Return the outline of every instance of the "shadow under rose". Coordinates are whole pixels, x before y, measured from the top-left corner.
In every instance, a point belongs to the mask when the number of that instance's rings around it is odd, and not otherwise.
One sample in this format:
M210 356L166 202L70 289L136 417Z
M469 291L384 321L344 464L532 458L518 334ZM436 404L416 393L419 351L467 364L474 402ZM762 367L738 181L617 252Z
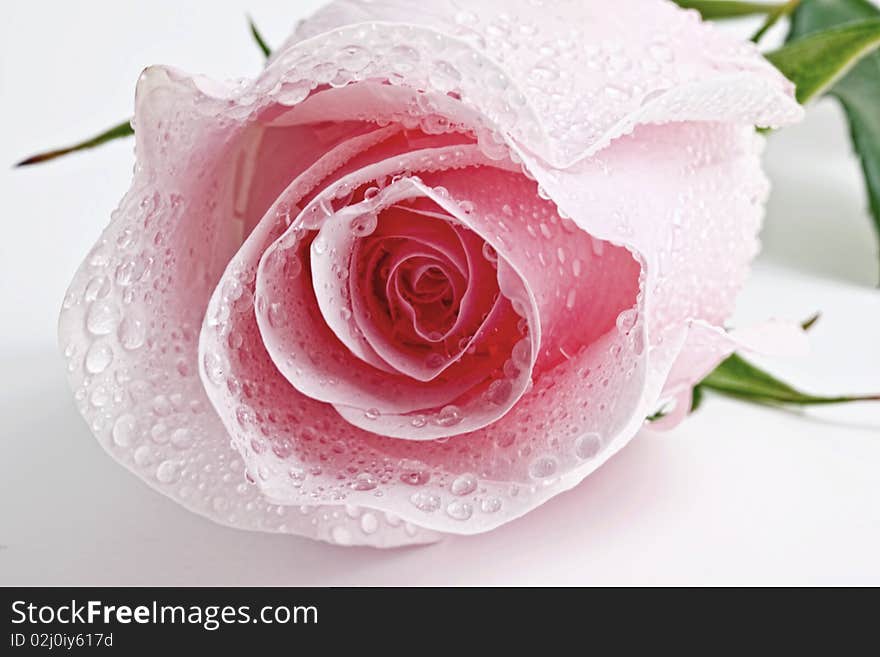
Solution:
M5 426L0 465L4 493L0 498L0 543L8 547L0 553L0 583L28 585L390 585L529 582L527 565L532 547L552 545L560 561L559 583L564 583L566 558L601 558L611 538L650 512L659 499L657 493L671 478L670 460L662 455L663 442L643 435L586 481L524 517L488 534L470 537L451 537L434 546L385 550L336 547L292 536L260 534L225 528L186 511L139 481L105 454L79 416L65 381L62 360L48 348L3 357L4 394L0 408Z

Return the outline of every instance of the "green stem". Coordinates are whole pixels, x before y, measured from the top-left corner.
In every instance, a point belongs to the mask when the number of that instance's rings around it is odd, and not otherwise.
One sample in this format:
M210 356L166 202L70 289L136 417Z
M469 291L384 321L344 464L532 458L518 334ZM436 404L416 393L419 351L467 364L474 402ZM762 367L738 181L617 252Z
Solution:
M39 153L31 156L17 163L15 166L19 167L31 165L51 160L67 154L96 147L110 141L126 137L135 134L129 119L93 137L70 146Z
M249 15L247 18L252 36L266 58L270 57L271 53L271 49L267 44L255 24L252 18Z
M769 13L765 21L756 33L750 39L753 43L758 43L763 36L782 18L787 16L794 12L801 0L790 0L779 6L773 11Z

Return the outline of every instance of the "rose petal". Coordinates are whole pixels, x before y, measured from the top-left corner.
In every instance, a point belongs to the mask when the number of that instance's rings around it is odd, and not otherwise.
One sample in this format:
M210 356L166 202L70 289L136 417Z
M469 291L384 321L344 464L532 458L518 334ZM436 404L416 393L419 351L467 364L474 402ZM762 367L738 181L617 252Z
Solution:
M624 326L621 332L615 329L554 372L554 378L542 380L542 387L520 401L515 416L505 417L484 430L455 437L456 453L450 453L443 443L405 441L379 437L338 423L333 409L296 394L281 377L272 377L272 362L258 365L255 351L230 371L243 380L260 381L260 394L251 400L242 395L218 400L218 408L240 403L251 411L240 415L243 426L229 426L256 469L267 475L260 484L276 499L292 503L300 496L312 495L320 489L326 494L351 501L370 496L380 488L384 507L430 526L464 532L481 531L522 513L563 483L572 469L590 469L612 452L603 445L633 422L639 425L643 420L635 406L641 403L643 358L636 357L633 367L612 365L613 360L635 352L631 346L622 346L643 336L638 326ZM572 235L558 226L541 230L536 216L555 217L533 188L520 198L525 222L517 222L519 251L511 251L506 257L528 259L527 252L536 258L535 273L542 267L537 255L559 257L558 246L572 243ZM491 176L482 171L487 186L484 197L468 185L468 191L475 200L473 211L463 214L461 205L421 183L409 182L462 221L478 221L479 216L504 216ZM575 272L602 274L601 260L614 264L618 252L626 254L620 263L630 263L632 280L637 280L638 267L629 254L608 244L596 249L602 256L595 255L589 236L576 234L574 239L585 239L596 263L556 269L551 281L577 278ZM293 487L284 473L292 462L297 472L308 471L320 462L321 472L310 476L307 484ZM536 457L498 461L497 450L521 441L519 449ZM568 295L559 295L552 286L543 303L565 307ZM594 408L583 409L582 387L595 385ZM584 431L582 421L571 414L576 408L596 431ZM270 436L274 445L282 444L283 459L266 444ZM561 412L549 413L542 405L558 402ZM213 386L211 390L225 396L229 386ZM500 224L485 224L493 233L504 231ZM597 289L596 300L616 298ZM471 481L482 489L479 497L474 498ZM524 492L537 481L543 484L531 493ZM495 209L493 214L480 207L484 202ZM547 391L559 385L551 401ZM509 181L498 180L496 184L511 188ZM620 391L625 379L631 392ZM441 502L446 512L434 514ZM374 472L372 464L380 464L383 470ZM456 181L444 178L451 188ZM444 490L447 484L458 494ZM245 313L239 321L250 321ZM256 439L257 447L246 445ZM539 228L531 235L528 228Z
M336 405L341 414L352 423L382 434L426 440L480 427L498 417L516 400L516 393L507 402L487 410L480 400L461 397L508 358L514 344L505 345L503 339L510 331L501 333L489 354L468 356L448 368L443 377L420 383L409 378L380 372L353 356L324 322L319 313L311 278L306 276L292 280L284 275L287 258L285 235L266 250L257 273L257 317L263 339L277 367L297 389L310 397ZM350 219L341 218L343 230L335 241L311 248L311 259L319 259L333 252L348 253L355 238L347 228ZM404 180L385 189L384 196L392 195L392 204L420 191ZM453 405L461 408L461 416L449 422L441 418L445 407ZM412 412L438 418L414 430ZM511 385L521 392L529 379L527 370L518 374ZM371 168L388 177L396 170L386 168L396 162L387 160ZM349 218L368 211L354 206L347 209ZM354 186L351 175L337 184ZM420 152L406 157L416 163L422 158ZM507 310L512 326L514 335L516 318ZM362 172L356 172L362 182L371 180ZM474 405L480 407L480 411L468 411ZM317 239L325 238L323 228ZM302 214L310 215L310 205ZM339 242L346 235L349 243ZM479 360L478 367L468 361ZM321 196L312 203L321 203ZM299 230L296 224L289 231Z
M155 67L146 70L138 83L136 112L138 166L131 189L71 283L59 321L59 339L67 359L70 384L78 393L78 407L106 452L149 485L194 512L226 525L244 529L297 534L339 543L390 546L429 542L438 537L394 516L366 508L329 505L280 506L269 501L255 484L247 483L245 465L207 397L198 373L196 337L207 303L226 264L239 245L241 227L234 221L236 167L227 166L250 141L234 139L240 127L234 123L221 124L199 110L217 101L200 91L194 80L174 70ZM209 364L210 376L220 376L221 362Z
M793 85L763 58L754 44L744 43L700 20L696 11L683 11L670 2L622 0L610 12L606 2L595 0L554 4L537 12L529 0L485 0L462 8L452 0L426 0L415 13L408 4L389 0L349 0L330 3L298 26L296 32L274 54L266 78L295 79L318 62L329 70L343 70L358 80L388 69L398 83L445 92L454 90L466 105L478 108L500 132L548 163L563 168L592 155L640 124L695 120L778 126L800 120L804 111L794 100Z

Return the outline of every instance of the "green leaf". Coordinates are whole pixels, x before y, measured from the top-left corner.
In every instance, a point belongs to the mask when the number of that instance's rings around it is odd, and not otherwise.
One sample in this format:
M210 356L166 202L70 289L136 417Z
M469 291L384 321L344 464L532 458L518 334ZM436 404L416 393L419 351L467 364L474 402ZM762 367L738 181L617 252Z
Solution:
M29 157L14 165L18 167L31 165L48 161L70 153L92 148L96 147L110 141L126 137L135 133L131 125L130 120L125 121L87 140L62 148L39 153Z
M876 50L864 57L831 87L828 94L840 102L846 114L855 150L860 159L867 187L870 209L879 238L880 236L880 51ZM866 0L804 0L793 15L789 40L793 42L835 25L849 24L853 21L877 20L880 16L880 9Z
M698 387L753 402L778 405L816 405L842 403L858 401L880 401L880 395L855 395L821 396L800 391L747 361L737 354L733 354L723 361L720 365L701 381Z
M766 54L766 58L796 85L797 100L803 104L827 91L865 57L880 48L880 16L872 19L856 21L822 30L791 41L781 48Z
M741 2L730 0L673 0L681 7L687 9L696 9L705 20L736 18L754 15L767 15L782 8L788 3Z
M770 12L764 22L754 35L750 39L753 43L758 43L765 34L782 18L792 13L797 7L801 0L789 0L789 1L777 6L777 8Z
M271 54L271 49L267 44L255 24L252 18L249 16L247 17L251 33L256 43L266 58L268 58Z

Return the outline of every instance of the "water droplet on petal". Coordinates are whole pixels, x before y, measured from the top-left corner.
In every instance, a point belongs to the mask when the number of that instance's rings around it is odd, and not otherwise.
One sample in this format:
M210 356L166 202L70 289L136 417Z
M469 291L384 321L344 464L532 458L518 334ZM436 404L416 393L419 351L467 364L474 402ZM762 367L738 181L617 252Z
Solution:
M203 359L204 370L207 377L213 384L221 384L224 380L225 370L222 359L218 354L211 352L206 352Z
M536 479L543 479L551 476L556 473L558 466L556 459L549 456L544 456L533 461L529 468L529 474Z
M490 403L500 406L506 404L510 398L513 391L513 386L510 380L506 379L499 379L494 381L489 385L484 394L485 399Z
M178 462L171 460L166 460L159 464L156 471L156 477L159 482L166 484L170 484L176 482L179 477L180 464Z
M366 534L373 534L378 528L379 523L376 515L370 512L366 512L361 516L360 523L362 531Z
M353 234L358 237L363 237L371 235L376 230L378 223L378 216L374 213L365 213L354 218L350 224L350 228Z
M137 427L137 420L135 416L130 414L123 414L117 418L112 429L112 437L115 444L121 447L127 447L137 440L138 436Z
M447 505L446 510L447 515L456 520L464 521L470 518L473 513L473 508L470 503L459 500L454 500Z
M399 478L403 483L414 486L418 486L426 484L430 479L430 472L427 465L419 461L406 459L401 461L399 464L400 473Z
M189 430L183 426L174 430L171 435L171 442L174 447L178 449L185 449L191 446L193 442L192 436Z
M436 416L436 423L441 426L446 427L457 425L464 418L461 411L457 406L449 405L442 408Z
M370 473L362 472L357 475L350 485L352 489L360 491L367 491L375 489L378 485L378 480L376 476Z
M465 473L456 478L451 484L450 489L454 495L461 496L467 495L474 492L478 485L477 477L470 473Z
M578 458L585 460L593 458L599 451L601 447L601 439L599 435L591 432L579 437L575 443L575 452Z
M104 342L95 342L90 347L86 354L85 361L85 368L89 373L96 374L104 371L113 360L113 352L110 346Z
M344 526L338 525L331 529L331 537L332 541L339 545L346 546L351 544L352 540L352 536L350 530Z
M411 503L418 509L426 513L431 513L437 510L441 504L441 500L438 495L429 493L422 491L420 491L413 494L410 498Z
M120 318L120 313L118 307L113 303L109 301L101 301L93 304L89 310L86 320L87 329L94 335L105 335L111 333L115 328Z

